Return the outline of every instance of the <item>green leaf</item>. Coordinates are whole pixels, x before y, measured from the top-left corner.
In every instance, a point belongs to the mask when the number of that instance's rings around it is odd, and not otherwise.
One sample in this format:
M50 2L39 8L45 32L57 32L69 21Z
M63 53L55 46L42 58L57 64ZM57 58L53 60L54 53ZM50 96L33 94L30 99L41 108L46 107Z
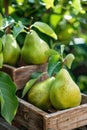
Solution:
M18 34L22 32L24 28L24 26L20 20L16 25L17 26L14 26L13 31L13 35L15 38L19 35Z
M46 8L49 9L50 7L54 7L54 0L41 0L46 4Z
M7 21L6 25L8 22L8 26L9 26L15 23L15 19L13 19L10 15L8 18L7 16L7 20L6 23Z
M57 36L55 32L53 30L48 24L41 22L35 22L31 27L33 26L37 28L38 30L47 35L57 40Z
M6 18L3 18L3 23L1 27L0 28L2 30L9 26L10 26L15 23L15 20L11 17L10 16Z
M3 83L4 82L9 85L12 92L16 92L16 86L13 82L11 78L10 79L9 75L3 72L0 72L0 79Z
M3 72L0 72L0 95L1 109L1 114L5 119L7 122L11 123L11 122L14 118L15 114L16 114L18 106L18 100L15 93L16 93L16 86L11 79L9 75Z
M2 68L3 64L3 54L4 53L0 52L0 68Z
M48 71L47 69L48 73L49 77L50 77L55 74L61 69L62 65L62 64L59 60L59 56L57 55L53 55L49 58L48 67Z
M35 72L31 74L30 79L40 78L38 77L40 76L44 73L40 72Z
M22 93L22 99L26 94L31 88L37 80L37 78L33 79L32 79L27 82Z
M64 64L70 69L73 61L75 58L75 56L71 53L67 55L66 56L64 59Z
M40 72L37 72L33 73L30 77L30 79L26 84L23 90L22 95L22 99L31 88L35 83L44 73Z
M50 49L44 53L48 56L54 55L58 55L60 58L60 55L57 51L53 49Z

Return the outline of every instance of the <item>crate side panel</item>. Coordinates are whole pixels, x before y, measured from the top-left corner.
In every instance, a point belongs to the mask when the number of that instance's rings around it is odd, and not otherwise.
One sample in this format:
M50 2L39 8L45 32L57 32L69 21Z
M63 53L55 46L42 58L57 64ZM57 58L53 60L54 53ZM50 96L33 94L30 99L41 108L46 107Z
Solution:
M83 126L87 124L87 104L86 104L73 108L67 110L59 111L61 112L56 112L52 114L51 114L48 116L47 117L46 122L47 120L46 125L46 130L50 129L51 130L71 130L75 128L80 128L78 127Z
M30 130L35 130L33 129L38 130L43 130L43 118L45 114L48 114L43 111L39 109L31 104L24 102L21 98L19 101L19 106L17 114L14 120L20 124L21 124Z

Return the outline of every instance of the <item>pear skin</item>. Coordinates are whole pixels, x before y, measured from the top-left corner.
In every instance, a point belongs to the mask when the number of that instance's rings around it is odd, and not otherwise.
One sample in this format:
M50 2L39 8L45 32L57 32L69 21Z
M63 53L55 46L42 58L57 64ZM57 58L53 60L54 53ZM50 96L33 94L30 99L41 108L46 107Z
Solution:
M62 68L57 74L55 78L55 80L50 90L50 99L52 104L54 108L59 109L65 109L74 107L80 105L81 101L81 95L80 90L76 83L74 82L69 73L66 69Z
M48 58L48 56L44 53L49 50L49 48L48 44L39 37L37 33L33 30L31 30L26 36L24 43L24 47L23 45L21 53L23 59L26 64L42 64L47 62Z
M50 93L49 92L52 84L55 79L56 78L53 77L49 78L43 81L41 81L38 83L37 83L33 86L32 87L29 91L28 94L28 101L39 108L46 111L51 107L50 98Z
M16 41L14 38L11 34L7 34L5 37L3 36L2 40L5 42L3 43L3 59L4 61L3 62L10 65L13 65L14 66L17 62L20 54L20 48ZM4 39L5 38L5 39Z

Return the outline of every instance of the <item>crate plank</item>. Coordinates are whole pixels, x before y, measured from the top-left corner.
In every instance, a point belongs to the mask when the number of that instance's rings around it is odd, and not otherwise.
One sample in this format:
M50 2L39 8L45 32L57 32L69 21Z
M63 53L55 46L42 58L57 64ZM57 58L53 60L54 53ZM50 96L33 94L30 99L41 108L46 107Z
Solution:
M31 130L35 130L33 129L38 130L43 130L43 117L46 113L47 115L47 113L36 107L31 104L26 102L23 100L19 98L19 108L15 119L17 119L15 121L21 124L24 124L22 125Z
M15 122L16 121L20 124L21 124L27 128L29 130L70 130L81 127L81 126L85 126L87 123L87 96L83 94L82 95L82 101L81 105L80 105L76 107L64 110L57 111L55 110L50 112L46 112L25 101L22 99L18 98L19 102L19 106L17 114L15 118Z

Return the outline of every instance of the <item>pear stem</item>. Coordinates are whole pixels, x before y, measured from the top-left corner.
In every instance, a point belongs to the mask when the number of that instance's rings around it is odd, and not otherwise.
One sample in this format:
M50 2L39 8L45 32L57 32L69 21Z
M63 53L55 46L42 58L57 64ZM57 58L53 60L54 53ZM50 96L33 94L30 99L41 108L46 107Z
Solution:
M62 68L64 68L65 62L64 60L62 63Z
M31 29L33 20L33 17L31 17L30 22L30 24L28 28L28 33Z

